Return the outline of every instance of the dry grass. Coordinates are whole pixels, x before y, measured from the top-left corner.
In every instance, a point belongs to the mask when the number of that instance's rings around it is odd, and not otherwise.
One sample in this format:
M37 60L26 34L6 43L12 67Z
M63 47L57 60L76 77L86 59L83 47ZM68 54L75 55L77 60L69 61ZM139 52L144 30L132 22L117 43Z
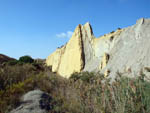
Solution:
M97 73L90 73L86 72L73 74L71 78L67 80L49 71L50 69L40 64L24 64L20 65L18 64L13 66L6 65L0 69L0 113L4 113L16 107L20 104L20 97L27 92L35 89L39 89L48 93L52 96L53 100L52 102L53 108L50 112L53 113L150 113L150 108L149 110L150 102L150 83L144 80L144 75L142 74L139 78L133 79L126 78L122 77L118 77L111 85L108 79L104 81L104 76Z

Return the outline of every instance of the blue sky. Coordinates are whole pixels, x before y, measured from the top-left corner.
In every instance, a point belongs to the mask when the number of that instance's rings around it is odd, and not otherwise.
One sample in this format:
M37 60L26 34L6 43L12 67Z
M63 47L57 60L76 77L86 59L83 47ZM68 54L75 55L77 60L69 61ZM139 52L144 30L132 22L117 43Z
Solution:
M80 24L85 24L86 22L90 22L92 26L95 36L97 37L110 32L117 29L118 27L122 28L130 26L136 23L136 20L143 17L148 19L150 16L150 0L0 0L0 53L5 54L12 57L18 58L24 55L29 55L35 58L45 58L57 48L66 43L77 25Z

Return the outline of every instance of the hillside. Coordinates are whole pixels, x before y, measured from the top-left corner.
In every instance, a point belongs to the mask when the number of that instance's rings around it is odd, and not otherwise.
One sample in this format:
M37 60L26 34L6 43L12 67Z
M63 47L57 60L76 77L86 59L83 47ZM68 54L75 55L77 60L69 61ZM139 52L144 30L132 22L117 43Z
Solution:
M0 64L4 64L2 63L10 61L12 60L16 60L13 58L11 58L3 54L0 54Z

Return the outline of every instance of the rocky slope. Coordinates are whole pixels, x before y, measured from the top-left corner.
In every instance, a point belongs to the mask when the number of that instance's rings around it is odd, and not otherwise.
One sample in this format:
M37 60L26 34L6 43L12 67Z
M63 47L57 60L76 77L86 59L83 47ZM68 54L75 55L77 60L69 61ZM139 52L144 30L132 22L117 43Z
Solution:
M139 73L141 68L145 67L149 67L150 63L150 30L150 19L145 19L141 18L143 19L138 20L136 24L130 27L123 29L119 29L114 32L112 32L103 36L96 38L94 37L92 29L89 23L87 23L84 25L78 25L74 32L74 33L70 40L66 45L61 48L58 49L47 58L46 63L48 66L52 66L52 71L57 73L64 77L69 78L72 73L76 72L87 71L91 72L92 71L99 71L103 73L107 76L109 75L113 78L117 71L122 72L129 72L133 74L135 74Z

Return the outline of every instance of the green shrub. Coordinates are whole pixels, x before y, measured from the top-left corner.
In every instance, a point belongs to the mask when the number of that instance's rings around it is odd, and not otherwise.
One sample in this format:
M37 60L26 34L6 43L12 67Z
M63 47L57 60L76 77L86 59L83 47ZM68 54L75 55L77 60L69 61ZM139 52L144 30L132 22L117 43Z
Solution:
M93 79L95 75L93 74L95 73L84 72L82 74L81 72L80 78L82 81L87 82L89 83L92 79L92 77Z
M79 73L73 73L70 78L71 79L75 80L73 81L82 80L84 82L85 82L89 83L93 81L94 77L95 79L96 77L95 73L91 72L92 73L86 72L83 72Z
M121 30L121 28L118 28L118 30Z
M113 31L109 33L111 33L111 34L115 32L116 31Z
M9 61L5 64L10 65L14 65L18 64L18 60L12 60L10 61Z
M34 58L33 60L30 56L23 56L19 58L19 62L28 63L33 63L34 62Z
M79 79L80 79L80 77L79 73L75 72L77 73L73 73L70 78L70 79L74 79L72 80L76 81Z

